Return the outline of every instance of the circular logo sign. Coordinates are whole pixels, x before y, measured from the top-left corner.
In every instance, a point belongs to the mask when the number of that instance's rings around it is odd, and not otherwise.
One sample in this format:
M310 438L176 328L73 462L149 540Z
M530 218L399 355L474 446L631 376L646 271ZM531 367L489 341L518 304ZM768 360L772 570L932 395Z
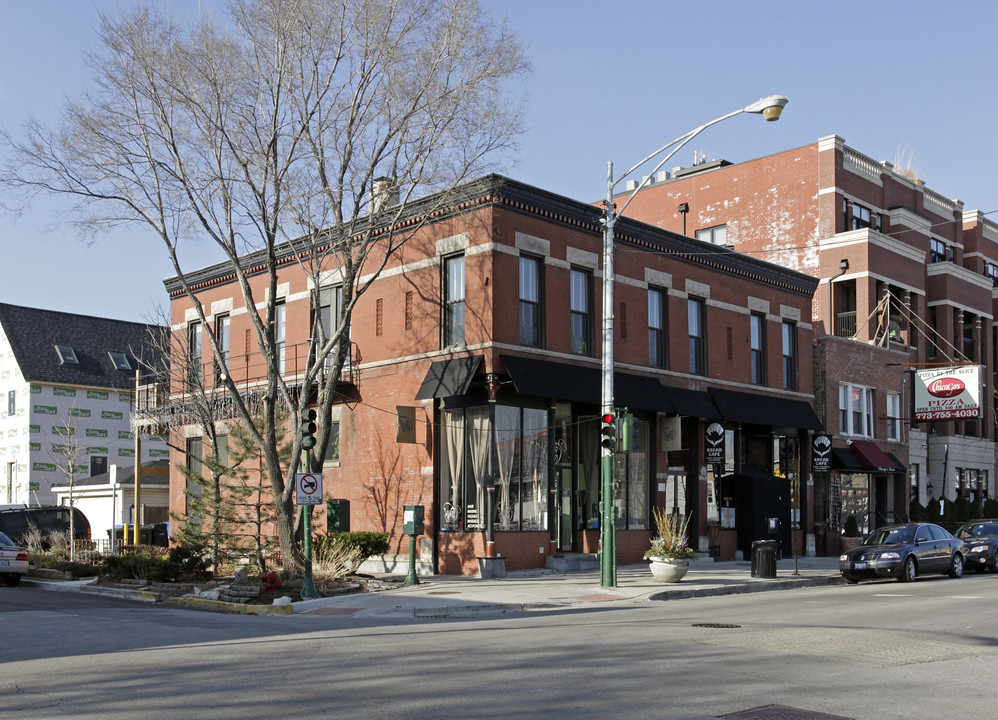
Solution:
M955 378L940 378L933 381L928 385L927 390L932 396L942 398L949 398L958 395L964 391L966 387L963 381Z

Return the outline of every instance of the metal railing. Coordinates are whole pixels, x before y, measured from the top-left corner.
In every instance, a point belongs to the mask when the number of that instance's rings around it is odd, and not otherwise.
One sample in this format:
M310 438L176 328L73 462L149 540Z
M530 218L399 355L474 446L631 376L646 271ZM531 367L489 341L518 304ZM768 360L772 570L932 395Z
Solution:
M841 337L854 337L856 333L856 311L839 313L836 316L836 322L835 335Z
M139 386L135 417L137 425L163 435L169 427L197 422L207 404L216 419L235 417L236 411L232 397L220 379L223 371L235 385L249 407L255 408L256 398L266 386L267 364L262 353L257 352L243 355L230 355L228 365L223 369L217 368L213 360L202 362L197 370L193 372L175 369L170 378L162 378ZM282 370L286 381L294 388L299 385L309 360L309 344L285 345L282 360ZM340 374L340 383L357 385L360 357L356 343L351 342L346 360ZM327 360L325 367L327 373L331 363Z

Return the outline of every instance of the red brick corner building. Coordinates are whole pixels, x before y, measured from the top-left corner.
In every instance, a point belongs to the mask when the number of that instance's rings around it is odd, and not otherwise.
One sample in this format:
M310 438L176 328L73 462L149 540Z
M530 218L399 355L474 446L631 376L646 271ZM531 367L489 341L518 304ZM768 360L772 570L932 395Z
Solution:
M495 486L494 546L510 570L544 567L556 555L598 552L601 271L601 230L599 209L496 175L462 185L447 213L440 213L403 247L360 300L353 315L351 363L341 382L351 399L335 408L339 445L323 466L325 496L351 530L390 531L393 552L379 561L379 569L401 569L409 546L401 532L404 505L424 505L427 528L419 543L420 560L434 572L474 574L485 551L489 486ZM749 554L753 540L777 539L784 556L814 548L807 529L814 521L814 497L807 479L811 435L823 428L814 411L811 307L818 281L804 273L623 217L616 226L615 319L615 405L635 415L629 441L614 457L619 563L639 562L654 532L652 510L657 506L690 518L691 544L721 560ZM234 382L252 393L252 369L262 366L245 307L227 264L199 270L197 293L213 327L222 321L232 339L230 366ZM306 353L313 298L335 296L335 267L329 267L330 286L316 292L295 262L287 261L279 270L278 292L284 304L285 374L292 383ZM165 282L172 299L172 330L189 338L203 332L175 278ZM724 433L724 463L708 465L703 435L708 427ZM171 477L171 509L185 513L185 478L175 469ZM198 447L196 428L174 427L174 446ZM399 435L399 417L416 420L414 436ZM805 532L791 535L792 508L798 508ZM250 279L261 298L267 277L262 273ZM410 206L413 217L431 206L429 200ZM185 454L175 450L173 464L186 462ZM752 229L761 239L772 227Z

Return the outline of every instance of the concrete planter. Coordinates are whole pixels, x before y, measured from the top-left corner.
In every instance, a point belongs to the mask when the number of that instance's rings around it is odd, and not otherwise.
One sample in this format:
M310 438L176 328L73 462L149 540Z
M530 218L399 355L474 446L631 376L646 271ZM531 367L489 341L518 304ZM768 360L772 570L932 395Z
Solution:
M649 559L651 574L659 581L668 583L679 582L687 574L689 567L689 561L685 559L677 559L657 557L653 557Z

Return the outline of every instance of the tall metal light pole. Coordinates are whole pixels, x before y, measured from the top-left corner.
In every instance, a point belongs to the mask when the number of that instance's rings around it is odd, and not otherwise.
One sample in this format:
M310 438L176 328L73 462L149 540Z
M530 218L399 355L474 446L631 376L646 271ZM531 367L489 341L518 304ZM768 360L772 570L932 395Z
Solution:
M636 195L673 155L706 128L742 113L762 114L768 122L778 120L788 99L780 95L772 95L700 126L668 143L643 159L622 175L614 179L612 162L607 163L607 193L601 222L603 226L603 243L602 368L601 415L613 414L613 340L614 318L613 312L614 292L614 228L617 220ZM616 564L615 537L616 515L612 495L613 449L601 446L601 487L600 492L601 528L601 587L616 587ZM613 188L636 170L670 148L672 148L629 196L618 211L613 201Z

